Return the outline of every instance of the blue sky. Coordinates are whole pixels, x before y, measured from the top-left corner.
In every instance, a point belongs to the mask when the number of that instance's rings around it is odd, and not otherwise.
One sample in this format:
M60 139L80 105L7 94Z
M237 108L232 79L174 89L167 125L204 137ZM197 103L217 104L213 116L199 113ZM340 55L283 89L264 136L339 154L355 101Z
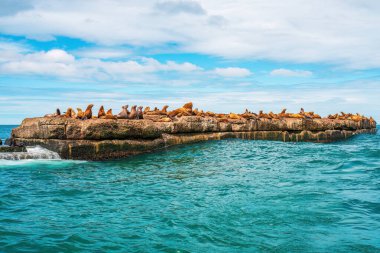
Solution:
M117 113L123 104L135 104L161 107L167 103L172 109L192 100L197 108L219 112L239 112L247 108L253 111L263 110L276 112L285 107L292 111L298 111L300 107L325 115L341 111L365 113L380 121L380 34L377 29L380 22L380 1L353 1L333 0L328 2L295 0L285 1L264 0L260 1L242 0L237 1L215 0L196 1L190 0L136 1L106 0L81 1L35 0L23 1L1 0L0 8L0 124L19 124L23 118L43 115L52 112L58 107L64 111L68 106L84 108L88 103L95 103L96 110L101 104Z

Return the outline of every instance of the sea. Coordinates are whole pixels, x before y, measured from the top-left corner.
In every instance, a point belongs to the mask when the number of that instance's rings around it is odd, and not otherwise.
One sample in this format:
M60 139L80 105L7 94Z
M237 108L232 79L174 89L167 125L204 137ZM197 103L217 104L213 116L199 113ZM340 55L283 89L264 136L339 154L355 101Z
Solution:
M57 156L37 156L32 159L10 160L0 159L0 252L261 252L380 252L380 133L370 135L359 135L347 140L328 144L312 143L289 143L270 141L236 140L211 141L172 147L152 153L131 157L127 159L101 162L60 160ZM13 126L0 126L0 139L8 137Z

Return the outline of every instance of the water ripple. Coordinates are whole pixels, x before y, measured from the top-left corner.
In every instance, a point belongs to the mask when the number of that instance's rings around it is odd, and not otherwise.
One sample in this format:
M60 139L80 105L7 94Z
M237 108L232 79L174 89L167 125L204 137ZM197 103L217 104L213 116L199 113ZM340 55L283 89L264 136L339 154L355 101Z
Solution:
M299 143L287 143L264 141L232 140L214 141L170 148L160 152L136 156L125 160L101 162L48 161L40 160L16 161L0 161L0 252L238 252L380 252L380 139L379 135L361 135L347 141L329 144Z

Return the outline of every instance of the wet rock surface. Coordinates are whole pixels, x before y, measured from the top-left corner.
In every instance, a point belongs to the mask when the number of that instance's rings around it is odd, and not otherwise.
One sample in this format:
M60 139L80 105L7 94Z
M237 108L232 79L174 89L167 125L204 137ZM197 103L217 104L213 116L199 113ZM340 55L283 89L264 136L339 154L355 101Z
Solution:
M26 148L25 147L11 146L0 146L0 152L26 152Z
M39 145L59 153L62 158L69 159L100 160L120 158L151 151L173 145L197 142L207 140L216 140L230 138L236 138L258 140L270 140L299 142L303 141L316 142L328 142L342 140L360 133L372 133L376 131L376 123L365 120L358 121L329 119L297 119L293 118L279 119L267 119L249 120L241 119L235 120L231 119L226 122L221 122L212 117L187 116L171 122L156 122L150 119L136 120L107 120L103 119L81 120L62 118L29 118L24 120L20 126L12 130L12 137L15 144L21 143L25 145Z

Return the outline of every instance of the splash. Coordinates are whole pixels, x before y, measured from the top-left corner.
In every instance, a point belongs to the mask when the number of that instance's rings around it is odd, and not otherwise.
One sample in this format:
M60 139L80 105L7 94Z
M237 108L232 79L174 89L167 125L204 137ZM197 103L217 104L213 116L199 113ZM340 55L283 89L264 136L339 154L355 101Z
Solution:
M36 146L32 147L26 147L27 151L28 152L18 152L0 153L0 159L7 160L23 160L27 159L40 160L47 160L45 159L52 160L59 160L61 159L58 153L49 150L41 147L42 146Z

